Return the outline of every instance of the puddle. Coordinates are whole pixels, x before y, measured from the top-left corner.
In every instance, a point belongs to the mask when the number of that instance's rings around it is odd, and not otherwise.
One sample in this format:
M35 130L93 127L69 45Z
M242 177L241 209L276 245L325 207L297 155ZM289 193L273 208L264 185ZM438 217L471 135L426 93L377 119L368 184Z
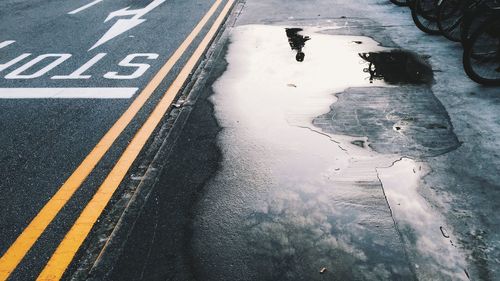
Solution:
M371 280L414 280L415 267L408 258L385 197L376 167L387 167L401 158L396 154L380 154L371 149L372 144L365 133L356 137L342 136L322 129L338 116L334 114L327 119L317 119L317 116L324 115L337 100L335 94L351 87L390 87L381 80L370 80L370 74L363 71L369 63L360 58L359 53L380 52L385 50L369 37L328 35L311 28L286 32L285 27L275 26L249 25L233 29L226 59L228 63L227 70L214 85L213 101L215 114L222 129L217 139L223 156L220 171L207 185L194 222L193 248L198 264L198 274L205 280ZM299 48L293 48L295 35L312 38ZM299 64L293 54L302 48L308 53ZM361 122L354 117L343 125ZM440 279L439 271L433 276Z
M389 168L377 168L379 177L384 187L384 190L396 220L400 224L399 228L408 245L413 245L414 249L410 248L409 252L415 265L426 267L419 274L419 280L434 280L436 271L445 274L443 280L468 280L465 260L462 254L452 241L457 237L452 237L444 226L445 222L444 217L434 210L418 192L420 181L428 171L425 165L404 157Z

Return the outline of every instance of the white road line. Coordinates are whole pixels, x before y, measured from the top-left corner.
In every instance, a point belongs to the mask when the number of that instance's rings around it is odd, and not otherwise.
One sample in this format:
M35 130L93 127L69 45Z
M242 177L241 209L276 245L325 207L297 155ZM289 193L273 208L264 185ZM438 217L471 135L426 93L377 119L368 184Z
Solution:
M138 90L138 88L0 88L0 99L127 99L132 97Z
M83 6L70 12L67 13L69 14L75 14L91 7L103 1L104 0L96 0Z
M1 42L0 45L0 49L1 49L13 43L14 43L16 42L12 40L8 40L8 41Z

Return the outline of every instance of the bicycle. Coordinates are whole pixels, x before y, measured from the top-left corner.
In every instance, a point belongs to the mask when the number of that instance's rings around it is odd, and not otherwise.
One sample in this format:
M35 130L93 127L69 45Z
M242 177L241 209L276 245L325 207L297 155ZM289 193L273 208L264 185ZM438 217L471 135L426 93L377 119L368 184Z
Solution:
M410 4L412 18L416 26L421 30L427 33L432 35L436 35L441 34L437 24L437 14L438 8L442 1L443 0L413 0Z
M463 21L465 16L468 12L476 7L482 0L444 0L441 4L438 9L438 15L437 17L438 27L441 32L443 36L452 41L458 42L462 42L462 33Z
M481 84L486 85L496 86L500 85L500 6L487 6L489 16L472 34L465 44L463 56L463 64L466 74L474 81Z
M461 41L464 48L470 38L471 34L478 30L479 27L487 20L491 17L495 10L490 8L500 6L500 0L476 0L477 4L472 6L464 15L461 25Z
M408 1L406 0L389 0L394 4L395 4L399 6L408 6Z

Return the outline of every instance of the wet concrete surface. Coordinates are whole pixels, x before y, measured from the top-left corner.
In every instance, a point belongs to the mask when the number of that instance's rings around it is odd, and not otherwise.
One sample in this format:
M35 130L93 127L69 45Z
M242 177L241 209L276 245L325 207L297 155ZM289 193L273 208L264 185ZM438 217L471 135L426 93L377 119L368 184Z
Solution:
M237 273L230 267L222 266L222 261L240 259L256 276L245 280L320 280L315 268L332 267L338 280L391 280L419 278L465 280L463 254L447 241L438 242L432 247L427 242L429 224L422 226L414 217L436 217L425 203L420 204L417 213L412 206L422 197L415 191L419 179L405 192L386 192L378 168L393 166L403 154L420 157L445 153L456 148L458 143L444 109L427 85L416 88L381 85L374 87L358 58L359 51L381 48L369 38L327 35L308 30L311 40L305 49L311 55L304 62L294 65L276 40L268 39L279 37L280 26L244 26L234 29L227 58L230 67L214 86L216 93L213 97L216 115L223 129L218 139L223 151L222 169L207 187L207 203L200 206L194 237L199 253L220 252L220 248L226 249L220 260L212 257L204 260L204 277L210 280L235 279ZM351 88L343 94L352 101L335 100L332 93L343 88L357 85L367 88ZM330 114L310 119L322 112L328 99L333 103ZM443 261L441 252L451 259L428 274L428 269ZM238 54L250 52L254 48L261 50L252 56L243 57ZM407 170L396 179L410 178L413 170ZM264 57L274 57L273 63L266 63ZM394 198L404 198L393 207ZM330 51L329 44L335 45L335 52ZM296 87L286 87L291 80ZM426 131L441 129L434 134ZM228 236L234 237L226 244ZM256 259L262 262L254 265Z
M386 87L350 88L343 92L336 95L338 99L337 103L332 104L330 112L314 119L313 124L325 132L332 134L343 134L368 138L366 145L381 153L403 155L415 158L431 157L443 154L456 149L460 144L454 132L448 116L442 105L429 88L418 86L405 85L398 87Z
M215 106L215 113L223 129L218 138L222 151L222 168L207 186L205 195L197 210L193 240L195 255L201 259L200 269L205 280L322 280L327 277L342 280L369 280L374 276L392 279L411 279L411 272L374 169L359 163L352 164L348 149L337 144L328 136L315 131L310 118L321 112L334 99L330 92L345 85L370 85L357 55L360 50L377 46L367 38L337 37L316 33L312 30L303 30L311 39L303 50L309 54L303 62L295 62L283 42L283 26L241 26L233 31L227 57L229 68L214 86L215 94L212 98ZM240 56L254 49L260 50L251 56ZM241 264L246 266L246 276L240 276ZM368 43L363 46L351 43L362 39ZM321 267L330 268L329 272L319 275ZM265 57L273 57L272 62L266 62ZM352 144L354 151L362 150ZM217 256L205 255L217 252Z
M498 152L494 135L499 132L498 119L491 114L500 105L492 90L477 88L460 79L452 80L459 74L443 72L453 55L419 45L411 50L428 59L435 73L432 80L425 74L423 81L387 81L370 78L369 63L358 54L387 52L418 38L401 19L404 13L392 13L393 7L379 1L362 1L373 6L374 20L340 18L347 13L361 16L361 8L343 1L335 11L323 1L314 9L310 6L301 13L306 17L323 7L338 19L294 20L295 9L283 5L267 18L257 12L280 1L250 1L237 26L231 32L227 54L216 62L218 69L212 76L213 86L205 89L172 157L168 159L168 166L128 241L123 254L112 275L113 280L339 280L497 280L499 267L498 248ZM289 44L285 28L302 28L301 35L311 37L303 47L305 58L299 62ZM469 107L472 100L484 107ZM287 14L287 23L276 23ZM474 88L474 95L462 93Z

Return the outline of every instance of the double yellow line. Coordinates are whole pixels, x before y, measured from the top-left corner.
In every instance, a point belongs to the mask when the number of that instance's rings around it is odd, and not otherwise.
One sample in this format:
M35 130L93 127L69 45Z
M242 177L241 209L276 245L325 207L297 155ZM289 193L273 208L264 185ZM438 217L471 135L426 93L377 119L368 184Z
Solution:
M171 105L175 97L187 79L220 27L233 5L235 0L229 0L197 48L143 125L136 134L96 193L87 205L60 244L36 280L59 280L62 276L109 201L154 130ZM223 1L217 0L184 41L124 113L116 122L73 173L24 230L0 259L0 280L6 280L19 264L41 235L85 180L122 132L126 128L155 90L199 34Z

